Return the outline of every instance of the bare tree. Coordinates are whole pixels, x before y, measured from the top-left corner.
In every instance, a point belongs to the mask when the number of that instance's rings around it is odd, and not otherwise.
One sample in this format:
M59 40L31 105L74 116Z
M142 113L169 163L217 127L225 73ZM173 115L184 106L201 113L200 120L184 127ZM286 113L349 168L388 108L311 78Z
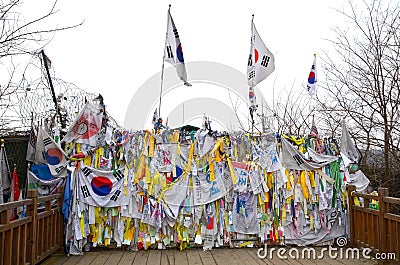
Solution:
M374 0L356 1L348 0L344 9L338 11L347 22L348 29L338 27L334 29L335 37L330 40L336 51L334 55L325 53L323 60L326 65L325 70L326 81L319 84L324 90L324 98L319 97L320 111L324 113L325 121L331 124L340 124L340 120L345 118L350 128L351 134L364 154L362 163L366 164L373 153L380 150L383 157L382 162L382 185L388 185L390 180L399 174L399 151L400 85L399 81L400 53L400 7L398 2L394 1Z
M21 98L26 97L28 92L33 93L35 90L33 86L40 84L47 88L46 84L34 81L38 78L37 73L32 72L32 66L36 64L37 68L41 68L37 62L38 61L39 53L56 32L74 28L82 24L82 23L70 26L57 27L48 22L50 18L57 13L56 6L57 0L41 15L30 20L26 20L26 16L20 11L23 4L22 0L6 0L0 2L0 65L1 69L0 88L0 122L2 129L8 123L12 122L12 117L7 116L10 109L20 110L24 105L30 103L25 101L21 101ZM24 113L15 110L16 115L15 120L20 121L32 115L29 115L21 117ZM27 124L23 120L21 124ZM34 107L35 102L31 102Z
M315 107L313 103L313 99L307 94L303 93L299 93L299 91L305 91L305 89L300 89L293 86L289 91L285 90L281 90L276 101L273 107L274 121L276 125L278 134L288 133L292 135L307 135L310 131L310 119L314 113Z
M42 27L43 23L47 21L51 16L55 15L57 11L56 8L57 1L55 1L48 11L43 14L43 15L28 21L25 21L24 15L19 12L19 8L22 4L22 0L9 0L7 1L1 1L0 12L0 59L3 57L22 54L31 53L41 49L49 39L50 35L58 31L74 28L82 24L82 23L76 25L60 27L38 28L39 26Z

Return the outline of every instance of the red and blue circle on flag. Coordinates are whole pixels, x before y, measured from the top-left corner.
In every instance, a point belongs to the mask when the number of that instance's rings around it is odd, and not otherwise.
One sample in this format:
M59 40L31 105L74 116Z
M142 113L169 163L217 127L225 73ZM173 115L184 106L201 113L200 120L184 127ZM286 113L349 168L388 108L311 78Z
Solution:
M315 82L315 72L311 71L308 78L308 83L310 84L314 84Z
M256 64L257 62L259 57L259 53L257 49L254 49L254 58Z
M183 63L184 61L183 53L181 43L179 43L179 45L177 47L177 57L179 61L179 62Z
M51 165L56 165L60 164L63 158L63 156L60 150L56 148L49 148L45 153L46 161Z
M253 90L250 88L249 93L249 98L250 100L254 99L255 94Z
M92 189L95 194L99 196L105 196L109 194L111 192L113 185L109 178L102 176L94 176L91 182Z

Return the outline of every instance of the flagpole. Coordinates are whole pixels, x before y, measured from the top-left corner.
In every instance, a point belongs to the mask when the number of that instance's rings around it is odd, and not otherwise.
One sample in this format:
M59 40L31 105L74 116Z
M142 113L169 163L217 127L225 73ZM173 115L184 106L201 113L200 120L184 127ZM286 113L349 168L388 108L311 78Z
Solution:
M171 5L170 3L169 6L167 18L167 26L165 42L164 46L163 57L162 67L161 76L160 94L159 97L159 107L158 112L159 110L158 116L161 117L161 106L162 100L163 82L164 77L165 59L165 49L167 42L168 34L169 22L169 17Z
M0 176L1 176L0 181L0 204L3 204L4 202L4 198L3 183L3 179L5 176L3 175L4 169L3 170L3 165L5 165L5 160L3 163L3 157L5 157L4 150L3 152L4 143L4 139L0 139L0 155L1 153L0 162L0 171L1 169ZM8 172L7 173L8 175Z
M253 112L254 114L254 109L252 104L250 101L250 108L249 108L251 120L251 134L253 134L254 130L254 117ZM252 14L251 29L251 54L253 53L254 45L254 38L253 40L254 34L253 30L254 20L254 14ZM252 71L254 71L255 67L254 63L253 62L253 56L251 56L252 66ZM254 88L254 78L252 75L251 80L251 87ZM254 95L254 100L256 100L256 98ZM254 90L253 93L255 93Z
M27 194L29 182L29 175L30 163L28 163L27 168L27 173L25 182L25 186L24 193L25 199L27 198Z
M309 107L311 113L313 117L313 122L314 120L314 108L316 101L315 97L314 96L315 93L316 95L316 84L317 80L316 71L316 53L314 53L313 56L314 57L313 64L315 77L314 84L314 94L312 94L311 97L311 103Z

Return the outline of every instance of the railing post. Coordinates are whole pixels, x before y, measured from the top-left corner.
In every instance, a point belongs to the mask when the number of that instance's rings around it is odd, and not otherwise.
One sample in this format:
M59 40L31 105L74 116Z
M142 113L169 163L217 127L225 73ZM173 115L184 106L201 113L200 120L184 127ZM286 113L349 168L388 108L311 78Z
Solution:
M350 224L350 237L349 241L351 245L354 245L356 241L355 238L355 226L354 222L355 220L353 207L354 203L354 200L352 196L352 192L356 190L356 187L353 185L347 185L348 199L348 205Z
M28 244L28 248L27 252L28 254L29 264L33 265L35 264L36 256L36 243L37 245L36 238L37 220L38 198L38 194L37 190L28 190L27 193L27 199L31 199L32 200L32 204L27 207L27 216L31 216L32 218L32 222L29 229Z
M11 215L11 211L13 210L9 209L7 210L6 210L0 213L0 224L8 224L10 223Z
M57 202L57 207L59 208L57 224L57 234L58 232L56 243L61 249L64 245L64 221L62 212L62 208L64 195L64 187L58 187L58 194L61 195L58 199Z
M2 245L3 248L0 253L1 253L0 258L0 264L12 264L12 246L13 242L12 241L12 237L13 229L10 230L1 234L1 235L5 234L5 236L0 239L1 240L3 240ZM7 209L9 210L5 210L0 213L0 224L5 225L9 225L10 223L11 213L14 209Z
M387 229L387 225L385 219L384 214L389 212L389 207L388 203L384 202L383 198L389 196L389 193L388 188L379 188L378 190L379 202L379 224L378 226L380 238L379 236L379 250L381 253L384 252L388 252L387 238L387 234L388 230Z

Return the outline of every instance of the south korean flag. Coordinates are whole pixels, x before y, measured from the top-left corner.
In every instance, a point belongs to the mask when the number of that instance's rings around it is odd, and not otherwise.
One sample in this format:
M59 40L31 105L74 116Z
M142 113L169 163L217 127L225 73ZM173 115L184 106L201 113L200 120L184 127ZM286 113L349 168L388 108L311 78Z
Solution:
M131 195L130 191L131 187L124 187L124 178L123 169L119 169L114 172L112 171L102 171L92 168L84 166L78 173L78 199L79 201L90 205L102 207L114 207L128 205L129 199Z
M178 31L175 25L174 21L172 17L169 8L168 15L167 28L165 46L164 61L165 61L175 66L179 78L183 81L185 86L191 86L191 84L187 82L187 77L186 68L184 62L182 47Z
M275 63L274 56L269 50L264 43L260 37L252 20L252 26L251 47L248 61L247 72L247 77L248 85L252 87L256 86L256 85L262 81L267 77L274 71L275 67Z

